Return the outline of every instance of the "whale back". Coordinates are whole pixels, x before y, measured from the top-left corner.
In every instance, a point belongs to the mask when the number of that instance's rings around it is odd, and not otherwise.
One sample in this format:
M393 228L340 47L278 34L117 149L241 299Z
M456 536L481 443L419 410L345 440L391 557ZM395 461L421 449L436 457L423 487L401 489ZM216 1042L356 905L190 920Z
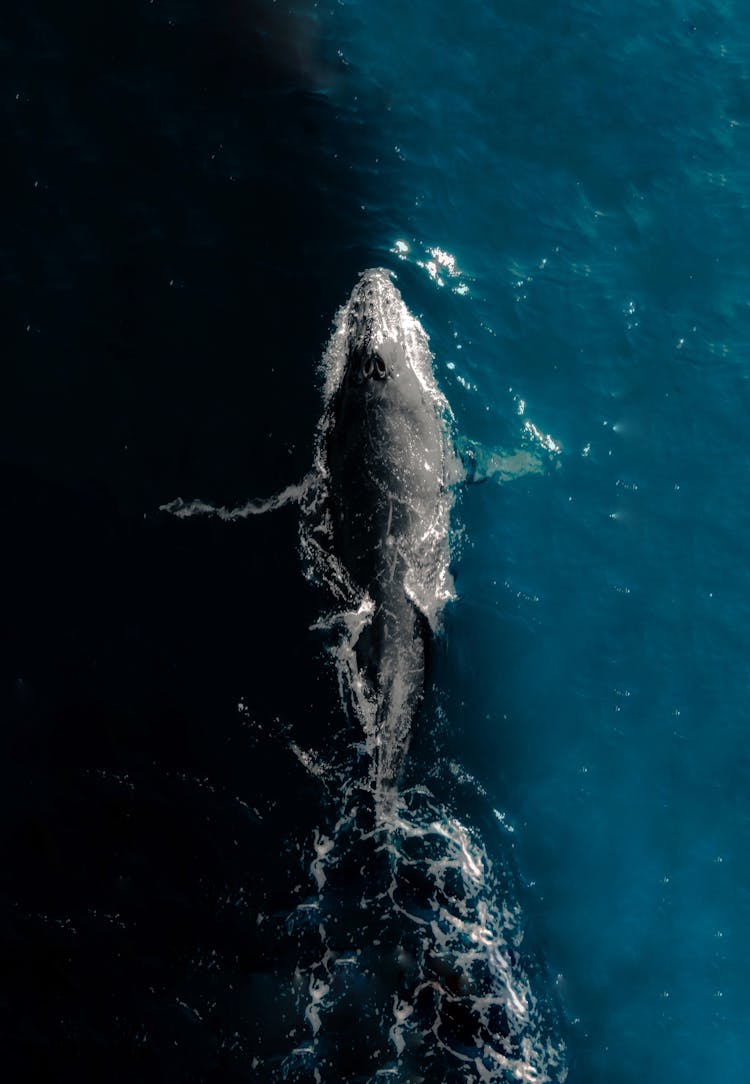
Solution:
M324 362L326 373L326 405L320 431L321 464L328 490L332 546L356 585L377 604L383 600L395 605L398 592L405 595L436 631L442 608L455 595L450 570L450 517L455 495L451 483L456 475L456 459L450 437L451 411L435 380L428 338L419 321L409 312L387 271L376 269L364 273L340 313Z
M450 515L455 496L450 479L454 469L449 406L436 385L427 335L407 308L387 271L377 268L363 273L340 312L324 359L325 403L316 441L315 474L317 480L303 515L302 546L314 574L326 583L340 605L347 633L335 648L340 684L365 732L376 792L387 793L396 787L425 683L426 643L439 626L441 611L454 594L450 566Z

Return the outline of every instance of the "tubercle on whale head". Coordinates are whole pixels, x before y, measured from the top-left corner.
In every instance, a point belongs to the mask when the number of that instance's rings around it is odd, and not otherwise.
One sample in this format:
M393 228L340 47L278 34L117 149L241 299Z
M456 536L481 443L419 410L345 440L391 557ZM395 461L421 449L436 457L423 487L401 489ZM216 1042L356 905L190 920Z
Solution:
M383 303L401 303L401 295L393 281L394 272L382 267L368 269L361 273L352 291L350 298L350 303L353 309L364 316L375 309L381 307Z
M392 282L392 273L382 268L372 268L362 273L351 294L348 309L346 348L346 376L350 384L372 386L371 382L383 382L395 375L401 349L398 342L399 316L403 303L399 292Z

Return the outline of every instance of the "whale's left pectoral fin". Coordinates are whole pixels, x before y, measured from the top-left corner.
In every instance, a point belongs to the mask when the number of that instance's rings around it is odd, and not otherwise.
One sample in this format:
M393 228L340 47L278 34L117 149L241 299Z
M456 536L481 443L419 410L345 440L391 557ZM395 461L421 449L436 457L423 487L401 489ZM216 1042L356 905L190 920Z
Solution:
M560 449L558 445L535 447L521 447L512 451L496 448L489 448L476 441L465 438L458 442L456 449L464 471L463 480L469 484L481 483L491 478L502 484L530 474L543 474L560 466L559 455Z
M311 476L307 476L301 483L290 486L268 499L251 500L232 508L217 506L198 499L187 501L177 498L159 507L159 511L167 512L179 518L186 518L197 515L212 515L229 522L272 511L291 503L298 503L309 489Z

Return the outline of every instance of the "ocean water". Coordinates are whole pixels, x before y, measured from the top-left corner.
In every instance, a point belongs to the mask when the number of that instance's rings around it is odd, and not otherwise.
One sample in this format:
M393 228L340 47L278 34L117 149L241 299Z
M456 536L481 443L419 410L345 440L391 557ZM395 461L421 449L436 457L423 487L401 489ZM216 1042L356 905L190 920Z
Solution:
M294 507L238 524L170 519L157 508L177 495L228 504L276 492L308 471L320 405L320 361L335 313L364 267L387 266L430 337L437 379L463 436L493 451L538 453L545 470L463 488L455 517L456 598L433 651L430 695L416 726L408 782L451 780L450 801L517 895L536 988L567 1048L568 1081L746 1079L750 794L746 726L750 650L746 416L749 399L750 24L740 4L339 3L327 5L144 3L116 12L87 3L30 5L9 18L1 43L7 73L7 236L1 252L8 361L0 449L8 518L3 667L3 936L8 967L3 994L6 1061L11 1079L214 1080L369 1079L363 1066L291 1068L272 1043L303 1046L313 1033L278 976L292 975L305 937L288 918L315 891L310 872L329 799L309 760L356 742L342 712L325 638L315 630L325 599L302 575Z

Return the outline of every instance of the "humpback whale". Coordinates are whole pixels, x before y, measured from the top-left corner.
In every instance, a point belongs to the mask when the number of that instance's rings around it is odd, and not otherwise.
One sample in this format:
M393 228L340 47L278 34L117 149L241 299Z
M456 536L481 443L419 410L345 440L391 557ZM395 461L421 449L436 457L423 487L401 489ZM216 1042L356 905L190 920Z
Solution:
M311 893L278 918L274 940L288 956L276 973L279 1024L269 1021L261 1078L294 1082L399 1080L457 1084L519 1080L562 1083L568 1070L551 1001L533 993L528 974L536 966L522 954L523 922L513 867L488 852L479 839L436 794L436 781L403 789L400 783L412 729L423 699L428 647L455 592L451 571L451 517L458 483L493 473L504 477L540 469L539 460L526 452L507 457L483 454L475 444L458 453L453 414L437 383L427 334L405 304L390 272L375 267L362 273L338 315L322 363L324 404L315 437L312 468L304 480L268 501L250 501L231 510L179 499L161 507L180 517L209 512L229 521L270 511L293 501L300 505L300 546L308 575L326 587L334 608L318 624L338 633L332 650L342 700L363 737L364 776L349 752L326 763L291 744L290 749L325 784L332 805L325 828L315 828L308 849ZM289 1030L289 1015L297 1012L302 1028Z
M266 501L251 501L234 509L217 508L203 501L173 501L160 507L180 517L206 513L232 520L266 512L296 500L301 508L300 542L310 575L327 586L339 611L328 622L342 627L345 633L335 652L341 687L364 732L376 805L394 793L407 749L412 721L423 695L427 641L439 628L441 611L455 593L450 568L450 524L456 483L465 475L451 437L454 416L435 379L427 334L406 306L389 270L374 268L362 273L340 314L324 357L324 409L317 428L313 467L303 482Z
M387 270L371 269L361 275L346 306L341 338L329 348L330 386L318 436L318 466L324 516L311 531L321 542L317 564L324 560L324 579L337 567L343 571L358 609L366 614L351 639L345 674L356 711L364 725L373 762L373 781L380 796L395 787L408 744L411 722L424 691L426 642L437 628L442 607L454 594L450 568L449 522L460 466L450 438L451 412L435 381L427 338L419 322L411 315Z

